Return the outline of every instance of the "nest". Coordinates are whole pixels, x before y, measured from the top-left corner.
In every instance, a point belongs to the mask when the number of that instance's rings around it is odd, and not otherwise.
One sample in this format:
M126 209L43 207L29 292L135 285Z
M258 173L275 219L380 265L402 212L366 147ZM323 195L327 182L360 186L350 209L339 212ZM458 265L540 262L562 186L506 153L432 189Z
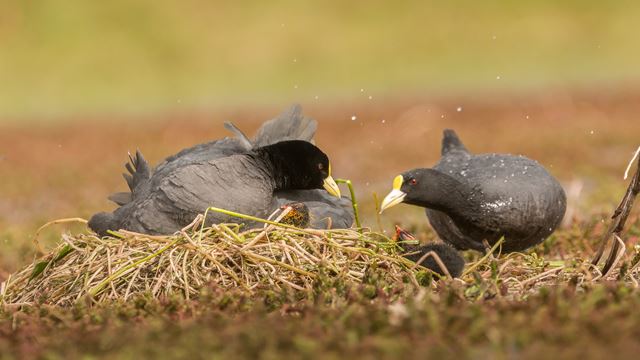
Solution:
M372 267L384 269L384 275L390 281L410 281L417 284L417 274L425 269L396 254L397 245L384 235L364 229L324 230L300 229L293 226L269 221L263 228L242 231L242 227L236 224L220 224L204 229L200 216L190 226L171 236L153 236L125 231L114 233L115 238L100 238L92 234L62 235L62 242L51 253L12 275L2 285L0 291L0 304L11 305L49 304L67 306L88 298L95 302L126 300L137 294L151 294L155 299L179 293L188 299L197 297L203 286L213 283L227 289L243 289L249 292L264 288L277 289L287 288L307 292L321 274L340 277L347 281L362 282Z

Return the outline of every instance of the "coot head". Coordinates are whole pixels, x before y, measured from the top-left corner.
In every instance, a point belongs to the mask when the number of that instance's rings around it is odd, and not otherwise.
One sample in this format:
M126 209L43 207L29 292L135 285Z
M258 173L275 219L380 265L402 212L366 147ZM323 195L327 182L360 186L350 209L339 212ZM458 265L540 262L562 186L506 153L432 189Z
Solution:
M273 175L276 182L277 190L304 189L318 189L323 188L331 194L337 197L341 196L339 188L332 176L331 171L331 165L328 156L317 147L309 142L296 140L285 141L270 145L257 149L258 153L266 154L268 160L273 168Z
M400 203L404 203L436 209L445 207L454 200L458 200L453 195L462 184L453 178L436 170L435 169L416 169L408 171L394 178L391 192L385 197L381 205L381 213L385 210Z

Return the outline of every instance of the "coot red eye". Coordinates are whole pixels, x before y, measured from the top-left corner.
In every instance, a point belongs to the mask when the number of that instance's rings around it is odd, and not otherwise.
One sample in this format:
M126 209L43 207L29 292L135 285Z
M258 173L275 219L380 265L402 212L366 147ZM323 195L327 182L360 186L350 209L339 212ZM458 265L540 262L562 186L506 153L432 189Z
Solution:
M413 185L417 184L417 180L415 179L411 179L410 182L411 185Z

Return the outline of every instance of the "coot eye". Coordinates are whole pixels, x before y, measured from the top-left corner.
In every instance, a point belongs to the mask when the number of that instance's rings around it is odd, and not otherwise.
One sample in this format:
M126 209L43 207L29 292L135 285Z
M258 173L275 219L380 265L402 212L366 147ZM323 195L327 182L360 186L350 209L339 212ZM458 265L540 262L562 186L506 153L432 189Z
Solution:
M411 179L410 182L411 185L413 185L417 184L417 180L415 179Z
M318 163L318 168L320 171L324 170L324 165L322 163Z

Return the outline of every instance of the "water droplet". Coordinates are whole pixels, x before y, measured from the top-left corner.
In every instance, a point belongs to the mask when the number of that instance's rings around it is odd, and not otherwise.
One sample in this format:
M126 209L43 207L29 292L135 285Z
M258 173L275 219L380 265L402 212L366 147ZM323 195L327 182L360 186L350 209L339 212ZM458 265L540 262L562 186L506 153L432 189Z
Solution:
M362 87L360 90L361 93L365 91L364 90Z
M496 35L492 35L492 40L496 40L497 38L497 36Z
M590 133L592 136L594 134L594 130L591 130Z
M297 58L294 58L293 61L295 63L297 63Z
M444 120L445 116L444 113L443 115L442 113L441 118L443 118Z
M500 80L501 78L501 77L499 74L497 77L496 75L496 80Z
M528 119L531 117L528 115L526 115L525 118Z
M462 106L458 106L456 110L457 112L461 112L463 110Z
M297 89L298 87L297 83L296 85L293 86L294 89Z
M318 101L319 97L317 94L314 98L315 98L316 101L317 99Z
M351 118L352 122L353 121L357 120L357 116L356 115L352 115Z
M383 119L382 118L381 123L385 124L383 123L386 123L386 121L387 120Z
M370 95L368 97L369 100L372 100L373 97Z

